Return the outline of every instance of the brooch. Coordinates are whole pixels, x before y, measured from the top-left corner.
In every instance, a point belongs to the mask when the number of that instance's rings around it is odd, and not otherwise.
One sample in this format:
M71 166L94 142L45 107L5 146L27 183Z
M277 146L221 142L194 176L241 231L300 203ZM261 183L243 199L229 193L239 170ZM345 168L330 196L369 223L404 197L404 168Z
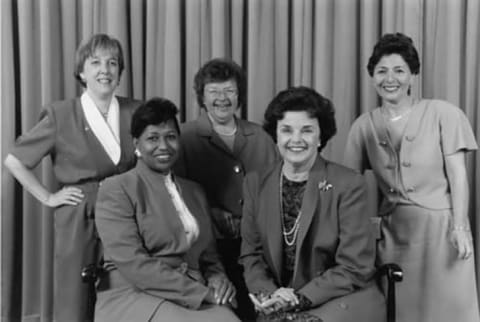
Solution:
M326 178L325 180L324 180L320 182L319 181L318 187L320 191L327 191L333 188L333 185L327 182Z

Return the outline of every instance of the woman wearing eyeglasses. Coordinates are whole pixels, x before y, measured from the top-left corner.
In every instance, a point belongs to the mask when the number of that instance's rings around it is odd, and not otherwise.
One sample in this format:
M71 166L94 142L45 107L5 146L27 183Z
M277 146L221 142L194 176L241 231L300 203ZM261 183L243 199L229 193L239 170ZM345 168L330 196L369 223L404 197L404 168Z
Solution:
M237 289L238 313L243 320L250 320L254 318L254 311L243 280L243 269L238 263L240 248L240 222L243 202L242 191L243 179L246 173L257 169L276 160L278 156L276 146L268 134L258 125L236 117L236 112L246 106L246 79L243 70L235 62L224 59L213 59L204 64L197 73L194 80L194 87L201 113L198 119L182 125L182 131L180 155L175 167L175 173L197 182L202 185L207 194L212 213L219 254L229 277Z

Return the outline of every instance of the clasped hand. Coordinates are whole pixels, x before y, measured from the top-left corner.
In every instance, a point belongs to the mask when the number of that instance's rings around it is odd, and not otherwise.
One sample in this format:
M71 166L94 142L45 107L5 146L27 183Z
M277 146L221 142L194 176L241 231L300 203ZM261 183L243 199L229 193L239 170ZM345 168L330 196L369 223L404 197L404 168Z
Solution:
M264 314L270 314L282 310L287 310L299 304L299 300L295 293L293 288L288 288L280 287L270 295L258 294L260 295L256 296L250 293L249 295L255 307L255 310Z
M205 300L206 302L219 305L224 305L229 304L236 308L236 304L237 305L235 300L236 290L234 286L229 279L225 276L214 276L210 278L209 277L208 282L209 292Z

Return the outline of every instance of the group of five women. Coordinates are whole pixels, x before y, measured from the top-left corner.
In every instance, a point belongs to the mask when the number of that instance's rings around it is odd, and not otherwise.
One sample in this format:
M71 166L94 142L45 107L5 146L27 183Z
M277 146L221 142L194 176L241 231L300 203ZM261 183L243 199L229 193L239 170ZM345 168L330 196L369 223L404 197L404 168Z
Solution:
M179 125L176 106L168 100L156 97L143 103L114 95L125 65L120 42L104 34L94 35L77 50L75 75L86 91L77 99L53 103L45 108L37 125L18 139L4 163L19 182L43 204L55 208L55 320L60 321L249 321L385 321L385 300L375 280L375 267L392 261L402 266L404 279L397 289L397 321L479 321L471 229L467 213L469 193L466 177L465 153L478 148L470 126L462 110L444 101L413 98L411 90L421 65L411 38L398 33L384 35L375 46L366 68L382 101L382 106L360 116L352 125L345 149L344 166L327 160L319 154L337 131L333 103L309 87L292 87L278 93L266 108L263 127L237 117L237 111L246 105L246 85L243 70L232 61L217 58L207 62L195 76L196 99L203 110L198 119ZM62 188L52 193L34 176L33 170L46 155L52 156L54 174ZM101 263L95 309L89 306L88 286L81 283L81 268L92 263ZM382 195L378 213L368 213L367 185L361 172L372 169ZM378 237L372 233L371 216L380 218Z

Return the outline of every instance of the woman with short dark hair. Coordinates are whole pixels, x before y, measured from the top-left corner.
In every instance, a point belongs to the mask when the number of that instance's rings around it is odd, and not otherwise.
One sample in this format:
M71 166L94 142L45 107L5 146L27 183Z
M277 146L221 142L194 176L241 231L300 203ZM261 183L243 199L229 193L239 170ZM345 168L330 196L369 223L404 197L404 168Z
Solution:
M242 236L241 262L244 267L244 276L260 321L329 321L344 322L359 321L380 322L385 320L385 300L373 281L375 252L373 236L370 227L370 215L366 210L366 187L362 176L347 168L324 159L319 154L336 131L333 104L314 90L306 87L293 87L279 93L270 103L265 113L264 127L277 144L282 160L247 175L244 186L244 204L241 230Z
M172 175L171 168L177 159L180 145L176 106L170 101L162 98L153 98L139 107L133 115L131 129L138 159L136 167L125 173L105 180L99 191L96 209L96 223L103 246L106 272L100 277L95 315L95 321L101 322L160 321L184 322L239 321L229 307L234 306L235 289L224 273L224 269L218 257L212 232L208 204L203 191L197 183Z
M362 115L353 123L346 145L344 161L346 165L362 172L372 169L382 194L382 202L379 209L381 236L378 245L378 256L379 264L394 262L400 265L404 272L404 278L397 288L397 321L434 321L438 322L461 321L480 321L475 278L472 238L467 212L469 195L465 161L466 152L478 149L468 120L459 108L445 101L415 98L410 91L420 67L419 57L411 38L401 33L385 34L375 46L367 67L375 88L382 101L380 107Z

